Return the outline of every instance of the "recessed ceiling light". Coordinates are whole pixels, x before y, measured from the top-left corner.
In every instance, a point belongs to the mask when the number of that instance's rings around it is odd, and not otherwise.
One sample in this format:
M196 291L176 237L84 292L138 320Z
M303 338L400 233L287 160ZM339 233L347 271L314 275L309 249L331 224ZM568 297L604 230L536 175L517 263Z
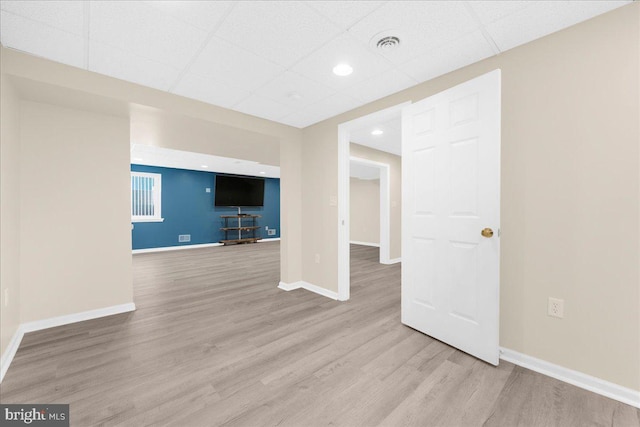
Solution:
M292 92L291 92L287 95L289 99L296 101L302 99L303 97L301 94L295 91L294 91Z
M378 136L378 135L382 135L384 133L383 130L379 129L374 129L371 133L371 135Z
M353 68L348 64L344 63L340 63L333 68L333 73L339 76L347 76L353 73Z
M201 165L202 168L208 168L208 165Z
M263 171L260 171L259 173L264 175L265 174L267 173Z

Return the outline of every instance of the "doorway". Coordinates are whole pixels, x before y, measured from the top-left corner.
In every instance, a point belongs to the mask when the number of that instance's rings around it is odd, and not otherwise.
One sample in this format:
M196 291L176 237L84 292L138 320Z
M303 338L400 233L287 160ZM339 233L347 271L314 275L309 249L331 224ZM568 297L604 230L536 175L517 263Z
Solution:
M339 220L338 255L338 300L345 301L350 298L350 194L351 145L354 135L364 132L372 132L381 127L386 123L399 122L402 109L412 103L407 102L339 125L338 130L339 169L338 174L338 214ZM391 241L391 216L389 211L394 203L390 196L391 173L388 164L358 156L355 161L379 168L387 172L381 172L381 198L380 259L382 263L400 262L399 255L393 257L393 245ZM382 147L371 144L366 145L379 151ZM398 138L395 151L399 152L400 142ZM383 174L387 174L385 184L382 183ZM396 200L394 208L399 209L399 204Z
M379 246L379 263L384 264L391 264L390 229L390 192L389 183L390 168L388 164L367 159L351 156L350 161L350 222L353 222L354 217L359 217L361 228L350 227L350 244L357 244L375 246ZM364 197L358 197L353 192L355 184ZM378 193L373 195L367 187L373 188ZM378 230L373 230L374 226Z
M495 70L409 105L401 105L339 125L338 167L339 171L338 298L345 301L350 295L349 218L349 158L353 132L379 118L376 114L400 114L402 119L401 132L402 174L402 251L405 261L402 277L402 323L492 364L498 365L499 330L500 184L501 71Z

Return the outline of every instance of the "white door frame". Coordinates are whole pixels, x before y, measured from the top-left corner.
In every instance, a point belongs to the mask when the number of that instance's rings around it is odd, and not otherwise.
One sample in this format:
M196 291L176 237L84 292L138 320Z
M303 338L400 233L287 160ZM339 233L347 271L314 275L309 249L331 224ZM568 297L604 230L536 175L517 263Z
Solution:
M379 172L379 208L380 214L379 229L379 262L383 264L391 264L390 229L390 167L388 164L357 157L351 156L350 163L355 163L370 167L378 168Z
M377 124L380 117L400 114L403 108L412 103L409 101L338 125L338 261L338 300L345 301L350 298L350 230L349 222L350 212L350 194L349 190L350 184L350 137L351 131L357 130L369 125Z

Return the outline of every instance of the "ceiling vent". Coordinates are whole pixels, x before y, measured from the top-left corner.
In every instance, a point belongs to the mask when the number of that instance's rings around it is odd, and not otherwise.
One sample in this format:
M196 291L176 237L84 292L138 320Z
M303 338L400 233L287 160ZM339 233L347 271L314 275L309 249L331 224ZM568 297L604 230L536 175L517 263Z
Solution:
M380 53L390 53L396 51L400 46L401 40L396 30L386 30L375 35L371 38L370 43L371 48L377 50L382 52Z
M394 50L398 47L400 43L400 39L398 37L392 36L388 36L382 38L377 41L376 46L379 49L386 51Z

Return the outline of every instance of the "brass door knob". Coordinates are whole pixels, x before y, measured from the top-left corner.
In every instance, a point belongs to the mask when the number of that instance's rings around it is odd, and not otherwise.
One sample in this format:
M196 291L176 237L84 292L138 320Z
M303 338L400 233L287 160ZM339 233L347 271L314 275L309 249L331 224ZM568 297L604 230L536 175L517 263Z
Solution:
M481 234L483 237L490 238L492 237L494 233L492 229L490 228L484 228L481 232Z

